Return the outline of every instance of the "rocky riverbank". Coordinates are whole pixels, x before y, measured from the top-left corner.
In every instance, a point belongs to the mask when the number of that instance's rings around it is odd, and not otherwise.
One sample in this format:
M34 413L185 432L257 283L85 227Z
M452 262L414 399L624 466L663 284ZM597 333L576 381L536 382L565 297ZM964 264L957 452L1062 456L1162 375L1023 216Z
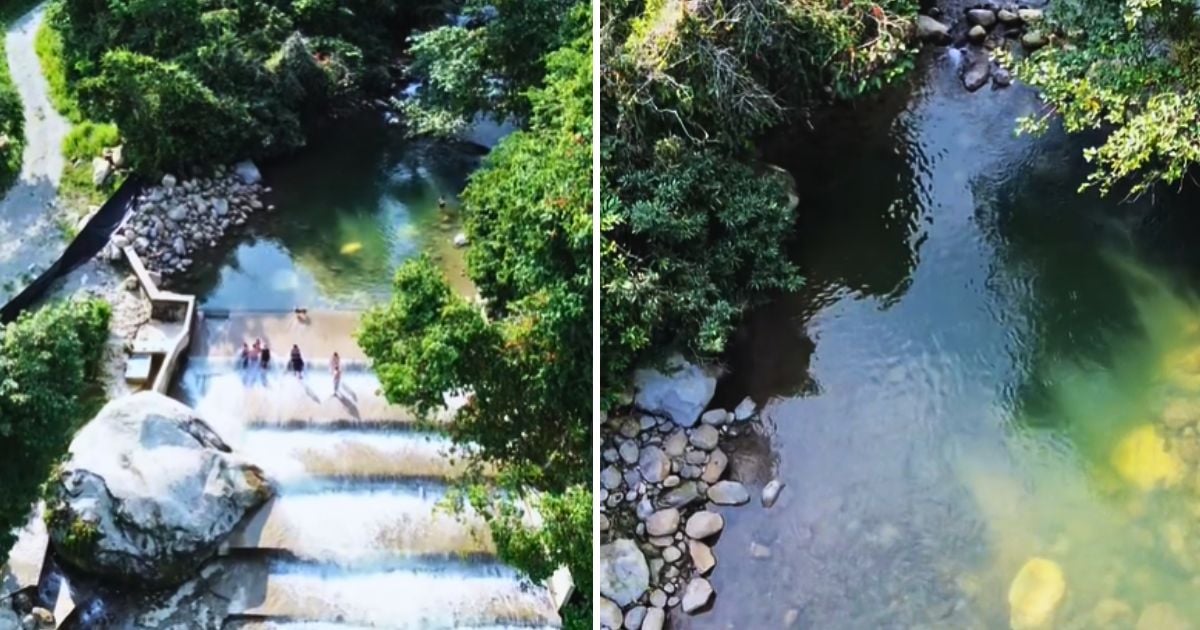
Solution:
M718 562L712 546L724 526L724 518L708 506L735 506L750 502L750 492L740 483L726 478L729 460L721 441L747 430L757 417L755 403L747 397L734 410L708 409L716 384L716 375L710 370L677 359L664 371L640 370L635 377L637 392L626 412L613 415L602 424L602 451L600 527L601 533L599 618L603 627L654 630L663 628L669 611L677 607L685 613L697 613L709 607L715 594L708 578ZM762 502L770 507L783 486L774 481L764 488Z
M246 161L229 168L218 165L211 176L180 180L172 174L163 175L160 185L144 189L137 199L125 226L115 234L104 253L111 261L120 259L120 248L132 245L150 271L159 274L164 280L187 271L194 263L196 254L212 247L233 227L243 225L253 213L263 210L274 210L274 206L263 202L262 195L271 192L271 187L263 186L261 173L252 162Z
M963 56L961 75L964 86L970 91L976 91L991 82L996 89L1006 87L1014 81L1011 72L1004 65L1019 45L1026 52L1032 52L1047 45L1051 36L1043 27L1043 13L1041 9L1021 4L1003 4L985 3L968 7L959 19L947 25L946 20L952 19L934 7L929 13L918 16L917 35L921 41L938 45L953 45Z

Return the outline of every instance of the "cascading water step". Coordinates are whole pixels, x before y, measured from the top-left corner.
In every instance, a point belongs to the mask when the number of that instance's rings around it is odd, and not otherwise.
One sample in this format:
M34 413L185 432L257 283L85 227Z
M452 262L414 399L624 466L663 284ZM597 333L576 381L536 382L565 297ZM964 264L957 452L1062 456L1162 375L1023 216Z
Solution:
M376 571L349 571L298 564L279 563L272 566L261 593L234 604L230 611L233 620L303 622L331 622L365 627L440 629L475 627L557 627L559 619L546 589L522 583L510 569L504 569L502 575L480 575L472 570L431 573L406 570ZM302 628L314 626L291 625L285 627Z
M453 443L443 435L432 433L408 432L384 432L376 430L347 429L338 431L291 430L282 428L251 428L242 435L238 446L243 455L258 465L288 493L296 486L327 485L351 485L357 482L414 481L436 482L455 478L464 472L466 465L463 459L452 454Z
M415 487L393 486L386 489L356 489L323 490L308 494L290 492L281 494L238 528L226 543L229 550L264 549L285 551L299 558L350 566L378 565L406 557L424 555L491 555L494 549L487 526L479 517L471 514L456 515L437 509L436 502L442 498L442 488L419 485Z

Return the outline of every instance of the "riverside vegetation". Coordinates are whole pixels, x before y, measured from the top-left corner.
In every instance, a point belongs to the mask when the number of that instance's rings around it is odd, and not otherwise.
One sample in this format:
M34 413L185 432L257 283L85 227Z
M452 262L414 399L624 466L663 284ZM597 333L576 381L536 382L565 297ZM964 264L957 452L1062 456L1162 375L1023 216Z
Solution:
M468 239L468 272L483 299L483 309L455 294L428 257L411 262L397 271L392 302L367 314L358 341L374 364L388 399L427 412L441 405L445 391L467 390L471 401L457 413L450 435L461 444L470 444L477 475L467 480L457 498L488 518L500 558L536 580L547 579L559 565L570 568L576 593L562 612L566 628L591 628L592 522L591 463L591 267L591 46L589 5L575 0L506 1L468 4L462 11L467 23L434 29L413 38L414 65L425 82L419 96L405 107L419 132L451 134L477 115L490 113L519 121L521 128L501 141L471 178L462 196ZM528 526L524 505L535 504L544 523L537 529ZM492 465L500 473L490 482L482 475L484 465Z

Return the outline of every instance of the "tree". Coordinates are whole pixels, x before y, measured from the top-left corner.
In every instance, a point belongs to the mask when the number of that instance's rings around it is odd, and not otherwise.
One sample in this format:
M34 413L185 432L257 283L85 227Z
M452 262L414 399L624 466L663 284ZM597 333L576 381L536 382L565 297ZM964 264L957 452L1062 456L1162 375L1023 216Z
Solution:
M14 541L13 529L24 524L41 485L47 478L53 464L65 451L72 434L94 409L88 408L87 397L96 380L107 339L111 310L104 301L92 300L51 305L33 313L26 313L13 323L0 327L0 449L5 455L0 461L0 525L0 556L6 555Z
M872 2L859 0L738 0L730 3L630 0L605 4L601 37L601 92L602 384L606 401L617 400L633 369L677 350L706 357L718 356L744 313L777 293L796 289L803 281L800 273L784 249L795 220L796 199L790 195L790 179L758 161L753 144L768 129L803 118L811 109L866 94L897 78L911 66L912 53L906 41L915 4L906 0Z
M366 313L357 341L371 359L388 399L425 413L443 406L446 392L466 393L469 402L457 411L449 431L456 444L472 456L476 474L468 476L457 500L469 503L488 519L500 558L535 580L546 580L556 567L566 564L576 582L576 595L563 612L568 628L590 628L592 391L591 328L591 51L587 5L576 4L568 20L574 34L568 45L542 53L544 84L524 94L529 115L522 129L504 138L470 180L463 197L467 233L472 244L468 254L468 271L484 299L481 306L453 293L431 260L422 257L397 270L391 303ZM530 525L527 507L536 509L541 525ZM497 472L491 479L481 473L485 466Z
M1200 25L1195 3L1185 0L1062 0L1051 5L1044 28L1051 33L1051 44L1016 64L1016 76L1039 90L1047 106L1044 115L1021 120L1022 131L1042 131L1056 116L1070 132L1101 130L1108 133L1102 143L1084 150L1086 159L1096 167L1080 187L1107 194L1118 187L1128 185L1130 195L1140 195L1159 183L1178 184L1200 158Z

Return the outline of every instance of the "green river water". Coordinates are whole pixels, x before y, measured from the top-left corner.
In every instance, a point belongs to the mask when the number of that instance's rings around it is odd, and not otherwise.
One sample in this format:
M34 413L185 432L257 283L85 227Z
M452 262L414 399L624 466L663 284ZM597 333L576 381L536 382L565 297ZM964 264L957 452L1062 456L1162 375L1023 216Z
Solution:
M1200 628L1200 443L1194 421L1200 418L1200 205L1191 187L1126 202L1075 192L1088 170L1079 153L1093 138L1067 136L1058 128L1039 138L1014 136L1014 119L1039 108L1036 96L1023 87L967 93L958 81L955 51L927 52L911 84L816 125L821 133L796 132L772 141L765 157L795 174L802 200L793 249L810 282L802 292L781 298L750 316L726 359L731 374L719 386L717 403L730 406L747 393L765 405L763 430L735 441L730 473L756 490L775 476L788 484L777 505L723 509L728 524L714 549L719 559L711 579L718 597L711 611L673 619L682 628L939 628L1009 628L1009 586L1026 561L1042 557L1061 569L1066 592L1045 628Z

